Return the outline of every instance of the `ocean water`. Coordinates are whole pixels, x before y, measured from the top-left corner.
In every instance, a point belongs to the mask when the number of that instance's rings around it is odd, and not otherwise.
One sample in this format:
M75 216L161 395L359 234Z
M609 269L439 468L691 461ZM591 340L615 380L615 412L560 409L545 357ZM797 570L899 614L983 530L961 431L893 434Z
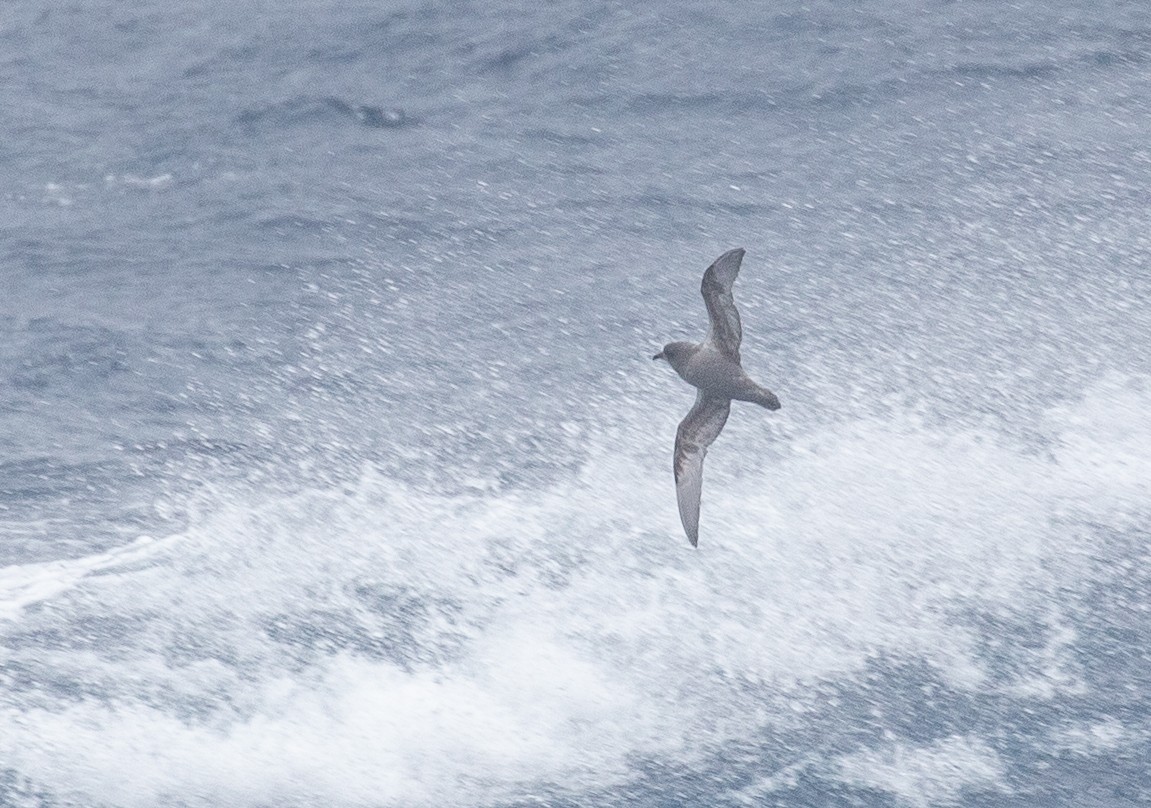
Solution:
M28 2L0 8L0 807L121 806L659 806L1147 806L1151 791L1151 7L1139 2L778 2L773 4L560 2ZM735 245L748 249L735 295L744 319L744 366L783 400L778 414L738 404L706 464L700 549L691 550L677 521L670 445L693 392L651 357L665 341L703 336L699 278L710 260Z

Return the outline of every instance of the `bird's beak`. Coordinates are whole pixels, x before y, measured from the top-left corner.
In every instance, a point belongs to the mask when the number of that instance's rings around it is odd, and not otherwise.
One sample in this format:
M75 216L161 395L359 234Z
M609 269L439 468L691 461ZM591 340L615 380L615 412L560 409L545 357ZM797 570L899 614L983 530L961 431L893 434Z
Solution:
M653 357L653 361L656 360L665 359L664 352L662 351L654 356Z

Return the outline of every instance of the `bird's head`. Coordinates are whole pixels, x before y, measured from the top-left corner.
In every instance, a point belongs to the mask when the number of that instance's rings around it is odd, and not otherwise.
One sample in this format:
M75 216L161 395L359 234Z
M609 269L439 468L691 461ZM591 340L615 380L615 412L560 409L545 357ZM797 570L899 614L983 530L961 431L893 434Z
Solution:
M662 359L666 361L674 368L679 368L685 364L695 346L690 343L684 342L674 342L666 344L663 349L653 357L653 361Z

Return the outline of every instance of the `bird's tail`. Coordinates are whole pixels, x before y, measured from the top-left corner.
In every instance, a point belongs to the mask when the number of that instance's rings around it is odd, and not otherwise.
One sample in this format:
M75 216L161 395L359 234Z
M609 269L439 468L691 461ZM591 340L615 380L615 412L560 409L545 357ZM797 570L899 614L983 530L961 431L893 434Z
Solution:
M777 410L781 408L781 404L777 396L771 391L765 388L756 386L755 397L751 399L753 402L770 410Z

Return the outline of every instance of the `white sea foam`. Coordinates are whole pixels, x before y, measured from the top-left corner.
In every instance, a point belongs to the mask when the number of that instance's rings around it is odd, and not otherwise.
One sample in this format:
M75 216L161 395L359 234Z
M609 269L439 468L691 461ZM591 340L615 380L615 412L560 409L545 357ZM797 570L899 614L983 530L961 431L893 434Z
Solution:
M924 660L956 688L1006 687L1045 699L1081 687L1051 594L1086 575L1084 538L1063 524L1072 512L1102 523L1145 507L1151 450L1151 395L1136 381L1108 378L1076 405L1051 413L1052 455L1022 451L985 434L939 430L908 419L859 421L820 435L800 436L769 465L710 457L701 549L693 552L680 535L663 436L635 429L643 443L612 440L592 451L578 478L544 490L449 496L417 491L367 471L355 487L218 505L180 536L91 558L2 570L3 612L14 630L82 633L95 619L128 628L62 653L18 643L4 651L23 668L38 665L63 685L0 700L0 758L30 780L77 799L116 805L193 804L468 805L525 795L549 782L573 789L607 787L628 777L630 761L647 755L691 765L730 740L803 725L808 688L818 680L847 679L881 654ZM922 750L864 750L838 760L849 781L867 769L880 773L867 782L928 803L969 785L997 788L1001 768L982 741L963 739ZM1025 612L1051 629L1047 643L1006 682L990 680L963 609Z
M891 791L916 808L956 803L964 790L995 790L1002 779L1005 770L997 754L984 742L975 738L956 736L919 748L896 744L882 750L868 750L841 758L838 762L840 774L846 781Z
M26 606L46 600L69 589L78 582L92 574L122 567L147 558L156 552L161 545L150 537L142 536L130 544L115 548L107 552L80 558L11 566L0 568L0 620L12 620L17 618Z
M1151 734L1143 728L1131 729L1112 716L1105 716L1101 719L1085 722L1073 721L1051 733L1050 747L1059 752L1087 758L1101 754L1112 753L1133 745L1145 743Z

